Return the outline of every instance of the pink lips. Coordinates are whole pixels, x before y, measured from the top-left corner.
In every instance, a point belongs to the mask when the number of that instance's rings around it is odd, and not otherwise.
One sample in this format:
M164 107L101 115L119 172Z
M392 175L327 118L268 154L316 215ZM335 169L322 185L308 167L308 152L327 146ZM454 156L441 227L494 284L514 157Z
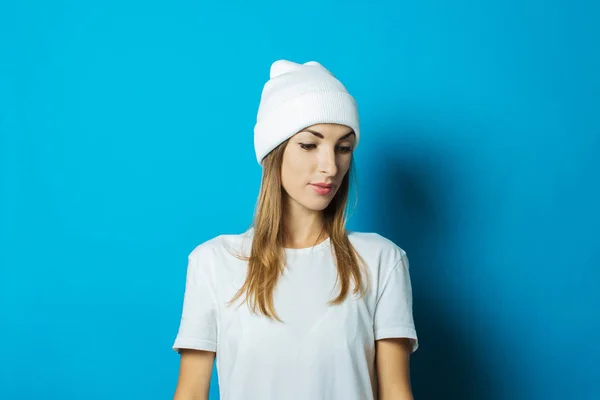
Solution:
M331 186L311 184L310 186L319 194L322 195L326 195L330 193L332 191L333 187Z

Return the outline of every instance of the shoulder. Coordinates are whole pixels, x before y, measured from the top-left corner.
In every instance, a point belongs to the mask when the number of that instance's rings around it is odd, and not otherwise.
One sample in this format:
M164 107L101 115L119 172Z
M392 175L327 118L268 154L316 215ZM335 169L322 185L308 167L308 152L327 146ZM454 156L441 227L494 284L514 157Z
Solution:
M407 265L407 255L404 249L390 239L380 234L373 232L366 232L348 231L348 238L357 251L365 260L370 265L377 265L381 267L387 267L391 268L403 262Z
M375 284L371 286L371 290L376 299L380 298L386 287L391 288L390 290L397 290L401 293L409 294L410 289L410 279L409 264L407 254L404 249L390 239L377 233L369 232L352 232L348 234L349 239L356 250L365 263L368 271L373 279ZM393 282L392 286L388 282Z
M366 232L348 231L348 238L352 244L360 254L361 251L367 253L376 254L382 258L382 261L397 262L406 256L404 249L390 239L378 233L372 232Z
M251 238L247 232L239 234L221 234L213 237L195 246L188 255L189 266L193 269L202 270L211 275L224 273L230 269L239 269L240 261L239 257L249 255L249 250L251 246Z
M198 244L194 247L189 255L190 258L196 258L200 257L205 256L210 253L219 249L222 245L222 235L218 235Z
M248 243L251 243L251 238L248 234L248 231L243 233L233 234L220 234L198 244L194 247L189 255L190 258L194 258L210 256L211 254L216 255L223 252L232 250L238 252L247 250L248 246Z

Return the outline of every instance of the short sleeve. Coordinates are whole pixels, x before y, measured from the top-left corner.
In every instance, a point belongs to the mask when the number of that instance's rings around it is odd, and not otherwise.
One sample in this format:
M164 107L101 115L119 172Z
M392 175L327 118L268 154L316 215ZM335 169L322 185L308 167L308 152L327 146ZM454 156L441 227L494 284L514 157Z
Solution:
M182 349L193 349L217 352L217 314L216 297L207 265L201 265L202 261L196 251L189 254L182 313L178 332L172 349L178 352Z
M405 252L401 249L401 258L389 272L385 279L377 301L374 316L374 330L375 340L390 338L407 338L411 339L412 345L412 352L416 351L419 345L413 317L412 306L412 292L411 281L409 273L409 263Z

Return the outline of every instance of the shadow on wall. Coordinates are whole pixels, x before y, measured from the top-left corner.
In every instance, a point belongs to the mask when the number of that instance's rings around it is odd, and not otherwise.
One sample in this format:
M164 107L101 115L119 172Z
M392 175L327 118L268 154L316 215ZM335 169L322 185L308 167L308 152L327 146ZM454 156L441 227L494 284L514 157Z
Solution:
M421 147L417 151L387 147L379 149L376 163L377 175L381 177L382 188L378 195L375 218L376 222L375 231L389 238L406 251L409 258L414 302L414 317L421 347L411 357L411 378L415 399L426 400L451 399L495 400L503 398L502 383L494 381L491 365L484 360L470 344L475 337L469 337L469 328L461 327L455 316L461 315L460 304L452 302L456 297L451 288L440 282L442 271L454 270L456 265L448 250L457 243L456 228L450 223L452 216L460 214L460 210L452 210L449 196L461 194L446 189L452 181L461 178L454 175L451 163L452 157L448 154L441 155L434 149Z

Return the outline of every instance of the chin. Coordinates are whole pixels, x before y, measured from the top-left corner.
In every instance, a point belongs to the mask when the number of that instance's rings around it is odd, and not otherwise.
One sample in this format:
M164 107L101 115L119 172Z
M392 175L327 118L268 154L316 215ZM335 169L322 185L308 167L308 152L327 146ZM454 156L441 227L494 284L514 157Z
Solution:
M311 210L316 211L322 211L328 207L331 201L318 201L316 202L308 202L304 204L305 207Z

